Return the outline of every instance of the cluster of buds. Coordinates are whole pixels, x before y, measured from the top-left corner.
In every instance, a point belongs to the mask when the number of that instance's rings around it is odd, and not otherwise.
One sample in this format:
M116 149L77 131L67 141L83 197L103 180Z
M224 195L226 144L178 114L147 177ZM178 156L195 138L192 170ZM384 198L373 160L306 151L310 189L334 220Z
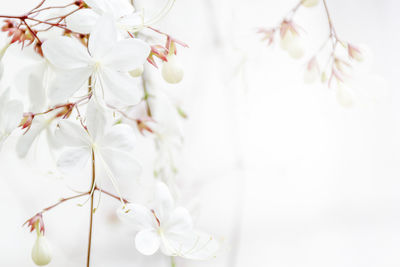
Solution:
M336 90L338 102L344 106L348 107L352 105L351 94L344 84L346 80L350 75L350 71L353 61L363 61L364 55L360 48L350 43L341 41L338 37L335 29L332 23L328 9L325 0L323 0L324 7L329 24L329 35L327 39L323 44L316 54L313 55L307 62L304 74L304 82L308 84L313 83L319 80L323 83L327 83L330 88L334 83L337 85ZM277 26L269 29L262 28L257 32L263 35L263 41L267 41L267 45L271 45L274 41L275 33L279 31L280 43L280 47L290 55L293 59L298 59L304 56L304 49L301 37L299 31L300 27L293 22L293 17L297 11L301 6L306 7L313 7L318 5L319 0L301 0ZM323 68L321 68L317 60L321 56L322 52L328 44L332 45L328 53L329 57ZM347 54L348 59L343 59L343 54ZM340 47L344 51L338 51Z
M30 30L25 27L21 27L22 24L11 20L5 20L5 25L0 29L4 32L7 32L9 37L11 37L10 43L22 43L23 46L27 45L31 45L35 40L34 34L36 34L35 32L32 34Z
M48 241L44 236L45 231L43 219L42 214L38 213L26 222L25 224L30 228L30 232L35 231L37 236L34 245L32 249L31 256L34 263L39 266L43 266L49 264L52 258L52 250L50 245Z

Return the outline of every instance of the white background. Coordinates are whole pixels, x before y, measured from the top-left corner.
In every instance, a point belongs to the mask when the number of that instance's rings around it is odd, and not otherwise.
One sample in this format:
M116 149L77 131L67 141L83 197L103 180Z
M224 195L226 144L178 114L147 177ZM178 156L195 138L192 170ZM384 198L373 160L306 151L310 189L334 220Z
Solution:
M256 33L257 27L275 25L297 1L293 0L270 1L256 0L243 1L221 0L177 0L175 7L158 27L189 44L191 49L179 50L185 69L185 80L177 86L165 86L165 91L180 98L189 118L185 123L185 146L179 168L183 199L196 198L195 212L198 226L212 233L222 241L222 249L217 259L206 262L178 262L178 266L199 266L342 267L400 266L400 131L399 56L400 38L398 33L400 4L394 0L327 0L339 37L354 43L366 43L374 53L371 68L358 77L362 92L371 92L377 101L369 101L360 95L354 108L346 109L338 105L333 91L322 85L304 86L302 79L305 62L292 60L277 47L267 47ZM15 157L12 138L0 154L0 266L34 266L29 257L35 236L20 226L24 221L42 208L71 193L62 181L42 173L48 162L35 163L32 159L20 160ZM47 236L54 246L54 258L50 266L83 266L85 259L88 222L87 206L79 208L71 203L46 214ZM103 199L95 218L93 257L93 266L141 266L146 262L158 266L135 251L133 238L120 229L113 212L118 204ZM306 31L303 36L311 54L327 36L328 24L321 4L313 9L301 9L295 19ZM1 1L0 14L20 14L34 5L34 0ZM141 3L147 13L155 13L164 5L163 1L152 0ZM6 67L11 69L19 65L9 57ZM146 153L145 146L140 144L138 153ZM168 266L160 256L159 266Z

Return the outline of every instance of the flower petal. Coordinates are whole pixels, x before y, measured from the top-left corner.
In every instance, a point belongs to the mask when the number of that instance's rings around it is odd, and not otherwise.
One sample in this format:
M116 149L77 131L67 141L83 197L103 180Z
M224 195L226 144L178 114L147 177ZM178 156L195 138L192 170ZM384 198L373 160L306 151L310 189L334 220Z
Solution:
M88 46L89 51L92 57L99 60L112 50L113 46L117 43L117 31L115 23L113 19L110 15L106 14L99 19L90 34Z
M110 97L111 93L111 98L120 103L128 105L134 105L140 102L142 94L136 84L134 78L130 77L127 73L123 73L119 72L106 68L104 68L101 73L102 85L104 86L104 90L106 95L106 97Z
M93 140L96 140L104 135L104 130L106 122L106 120L105 115L103 110L97 103L93 98L88 104L86 118L86 125L88 129L89 133Z
M154 198L154 202L153 204L155 213L161 222L162 223L167 221L174 208L174 201L170 192L167 186L163 183L160 182L155 185Z
M99 14L90 9L84 8L86 9L81 9L67 17L66 19L67 27L71 30L75 32L85 34L89 34L93 29L96 24L96 23L100 17Z
M21 121L23 117L23 103L17 100L12 100L8 102L7 102L4 108L4 113L5 111L6 116L4 124L4 129L6 133L10 133L18 126Z
M160 245L160 238L157 233L154 229L146 229L137 233L135 239L135 243L137 250L141 253L145 255L151 255L153 254L159 249Z
M85 47L77 40L72 38L61 36L63 37L57 37L53 39L48 40L43 43L42 48L44 56L56 67L62 69L66 69L83 68L87 67L91 60L90 56L87 51Z
M49 86L48 93L49 99L54 103L58 103L66 101L70 97L77 91L87 82L89 78L92 73L92 69L88 67L84 67L86 68L81 68L64 71L57 71L55 78L51 82Z
M182 207L177 207L179 208L174 209L172 213L170 215L168 219L163 226L163 228L165 228L168 233L172 233L179 234L187 232L193 230L193 222L191 216L188 211L188 210Z
M56 130L55 134L57 139L62 143L67 146L78 147L90 147L91 143L91 141L87 133L82 126L77 123L67 120L61 120L59 123L59 129Z
M110 179L131 179L136 178L140 175L142 168L140 164L131 154L126 152L108 148L99 148L99 154L100 158L103 162L104 167Z
M17 155L20 157L25 157L29 150L35 140L46 126L47 124L46 120L35 119L32 124L30 128L25 134L20 136L17 142L16 147Z
M145 42L141 40L137 39L128 39L117 42L110 52L104 57L103 61L105 65L114 70L121 71L130 71L142 66L145 62L150 52L150 46Z
M146 207L139 204L131 203L122 208L118 209L117 212L118 217L124 222L131 225L134 229L138 231L146 229L157 228L157 222L155 217L151 210Z
M76 148L71 148L62 153L59 158L57 162L57 166L62 174L76 174L82 171L83 168L85 167L89 160L91 153L91 149L88 147L78 147Z
M136 139L135 134L132 128L132 127L129 126L125 124L119 124L112 127L111 128L100 141L99 144L102 147L107 148L111 148L117 150L129 152L130 151L134 148Z

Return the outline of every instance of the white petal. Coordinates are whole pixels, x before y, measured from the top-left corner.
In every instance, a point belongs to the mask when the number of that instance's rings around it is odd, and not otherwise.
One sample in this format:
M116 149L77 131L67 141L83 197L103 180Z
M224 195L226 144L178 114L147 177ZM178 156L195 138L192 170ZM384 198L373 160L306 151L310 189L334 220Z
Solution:
M68 174L76 174L82 171L82 170L86 165L91 155L91 149L88 147L79 147L75 148L71 148L62 153L59 158L57 162L57 166L59 169L61 173Z
M151 210L141 205L133 203L129 203L123 208L118 209L117 212L118 217L124 222L131 225L135 230L139 231L145 229L151 229L151 228L155 229L157 226L157 222L155 217Z
M48 95L53 104L57 103L64 102L69 98L84 85L87 83L89 78L92 73L92 69L88 67L85 68L73 69L65 71L57 71L55 78L51 82L49 86Z
M100 160L102 160L107 173L110 179L131 179L138 178L142 170L140 163L129 153L122 151L112 149L108 148L99 148L99 152Z
M134 12L134 7L128 2L130 1L120 0L109 0L108 2L110 7L109 10L111 10L112 13L115 18L119 18L125 15L126 15L130 14Z
M109 0L86 0L85 3L97 13L100 15L107 11L107 1Z
M69 120L61 120L59 123L59 129L56 130L55 134L57 139L65 145L67 146L80 147L87 146L85 147L90 147L91 143L91 141L87 133L81 125L77 123L75 123Z
M59 37L47 40L43 43L42 48L45 57L57 68L66 69L83 68L87 67L91 60L90 56L87 51L85 47L77 40L72 38L66 37Z
M46 105L47 99L44 83L44 76L46 75L47 65L42 62L40 64L36 64L31 67L35 67L28 75L27 92L29 96L30 104L30 112L39 112L43 111Z
M174 208L174 201L170 192L167 186L163 183L160 182L155 185L154 198L154 202L153 204L155 213L162 223L167 221Z
M124 151L128 152L132 150L134 148L135 144L135 140L136 140L134 131L133 131L132 127L129 126L125 124L119 124L112 127L111 128L100 141L99 144L101 147Z
M179 208L174 209L172 213L170 215L168 219L162 227L165 228L168 233L172 233L179 234L187 232L193 230L193 224L192 219L187 209L186 209L182 207L177 207Z
M32 124L30 128L24 135L20 136L16 145L17 155L20 157L25 157L29 150L35 140L46 126L46 121L42 121L35 119Z
M112 17L106 14L101 17L98 21L93 29L90 34L88 46L89 51L91 55L95 60L99 60L112 50L117 41L117 31L115 23Z
M104 135L104 129L106 122L106 120L105 115L103 110L93 98L88 104L87 110L86 121L86 125L88 129L89 133L93 140L96 140Z
M128 39L117 42L116 44L110 52L104 57L103 62L106 65L110 68L119 71L130 71L142 66L145 62L150 52L150 46L145 42L141 40L137 39Z
M93 29L96 24L96 23L100 17L98 13L95 12L91 9L89 9L85 8L87 9L82 9L72 14L66 18L67 27L71 30L75 32L85 34L89 34Z
M8 102L4 108L5 116L6 114L6 119L4 123L5 131L8 133L10 133L18 126L22 119L23 113L23 105L20 101L16 100L12 100Z
M145 255L151 255L153 254L159 249L160 245L160 238L157 233L154 229L146 229L137 233L135 239L135 243L137 250L141 253Z
M104 90L107 98L109 98L111 93L111 98L121 103L128 105L134 105L140 102L142 95L134 79L129 74L125 73L118 72L110 69L104 68L101 73L102 85L104 86Z
M179 235L175 234L166 234L163 238L162 250L164 254L174 256L179 256L190 259L199 260L204 260L214 258L220 247L219 242L209 235L205 233L196 231L191 231L184 234Z

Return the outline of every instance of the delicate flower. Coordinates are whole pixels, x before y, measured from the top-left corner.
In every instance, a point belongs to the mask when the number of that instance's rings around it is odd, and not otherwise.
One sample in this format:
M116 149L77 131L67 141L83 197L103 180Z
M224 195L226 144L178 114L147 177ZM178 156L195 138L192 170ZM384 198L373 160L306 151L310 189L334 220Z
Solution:
M0 149L6 138L10 135L13 130L18 127L23 115L23 105L20 101L16 100L10 100L10 92L7 88L0 96Z
M52 258L52 250L50 245L48 241L43 235L42 233L37 233L37 238L32 249L31 255L32 259L36 265L41 266L42 266L46 265L50 263Z
M172 54L168 55L167 58L167 62L164 62L162 68L162 76L166 82L173 84L179 83L183 78L184 74L183 69L177 57L173 52Z
M306 69L304 73L304 82L308 84L313 83L320 77L320 73L318 63L315 57L308 62Z
M301 4L306 7L313 7L319 4L319 0L302 0Z
M100 20L90 35L89 39L88 50L78 41L74 39L66 37L60 37L46 41L43 45L43 52L45 56L53 65L61 70L56 73L56 77L49 88L49 98L55 101L62 101L68 98L83 86L88 81L89 77L93 77L94 91L95 95L110 97L122 103L131 105L140 102L140 97L139 88L136 87L133 79L127 72L143 65L150 52L150 48L148 44L138 39L129 39L117 41L117 32L110 16L104 15Z
M105 14L109 14L112 18L113 23L119 28L124 30L124 31L128 30L132 31L140 29L142 24L142 16L138 13L134 13L134 8L128 1L122 0L86 0L85 2L90 8L81 9L66 18L68 28L75 32L86 34L90 33L93 29L100 18Z
M208 235L198 232L193 229L193 224L192 219L188 211L182 207L176 207L169 191L166 185L162 183L158 183L155 190L154 203L151 209L138 204L128 204L117 211L120 218L133 226L138 232L135 238L135 244L138 251L145 255L151 255L160 249L165 255L172 256L178 256L191 259L205 259L213 257L219 248L219 243Z
M130 153L135 145L135 136L133 130L130 126L123 124L118 124L106 129L106 119L103 111L95 101L91 100L88 105L86 119L87 131L80 125L67 120L62 120L59 124L59 129L56 133L57 138L65 141L65 143L69 148L61 154L57 162L57 165L61 172L67 174L76 174L84 168L92 157L92 150L94 153L96 162L100 164L105 170L107 175L117 191L116 179L132 178L138 175L141 171L141 167L134 157Z

